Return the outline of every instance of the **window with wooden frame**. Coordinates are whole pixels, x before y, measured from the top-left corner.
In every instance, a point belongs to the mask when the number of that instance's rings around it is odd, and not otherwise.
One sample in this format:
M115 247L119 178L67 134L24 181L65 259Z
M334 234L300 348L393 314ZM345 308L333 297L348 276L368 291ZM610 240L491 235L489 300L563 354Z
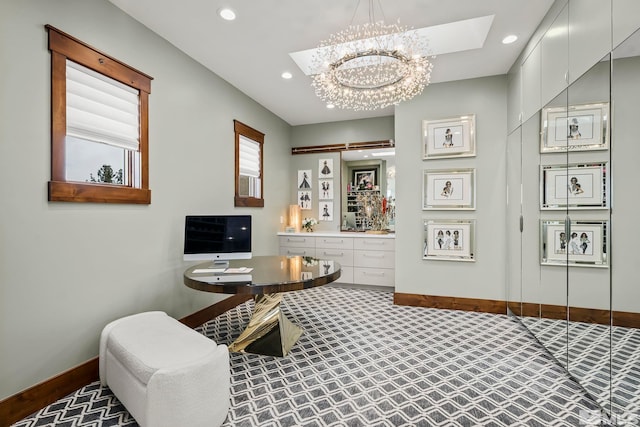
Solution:
M46 24L49 35L49 49L51 53L51 78L52 134L51 179L49 183L49 201L149 204L151 199L148 175L149 166L148 145L148 103L152 78L66 34Z
M263 190L263 154L264 134L234 119L235 143L235 192L234 205L237 207L264 207Z

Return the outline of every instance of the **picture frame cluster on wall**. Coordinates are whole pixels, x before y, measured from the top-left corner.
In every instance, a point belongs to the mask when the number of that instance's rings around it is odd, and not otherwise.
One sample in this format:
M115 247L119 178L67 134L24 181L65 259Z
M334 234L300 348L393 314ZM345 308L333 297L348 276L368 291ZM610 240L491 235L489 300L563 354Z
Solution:
M423 169L422 186L422 211L472 211L476 209L476 169L468 167L457 167L444 169ZM476 117L474 113L460 116L434 120L422 120L422 161L457 158L468 158L476 156ZM425 219L423 226L424 241L422 258L426 260L463 261L475 261L475 220L458 218L444 218L440 219Z
M318 170L317 175L318 191L317 195L318 207L318 221L333 221L334 180L333 159L329 158L322 158L318 160ZM312 169L297 170L297 203L302 210L313 210L313 173Z
M598 212L607 211L610 206L610 172L607 154L598 154L609 149L610 142L608 120L610 107L608 102L596 102L565 107L550 107L542 110L541 123L540 153L594 152L581 154L581 158L595 160L578 163L550 164L540 164L540 211L581 211L592 210ZM546 219L540 219L540 264L554 266L591 267L607 268L609 264L609 223L607 219L592 219L593 214L588 214L588 218L584 218Z

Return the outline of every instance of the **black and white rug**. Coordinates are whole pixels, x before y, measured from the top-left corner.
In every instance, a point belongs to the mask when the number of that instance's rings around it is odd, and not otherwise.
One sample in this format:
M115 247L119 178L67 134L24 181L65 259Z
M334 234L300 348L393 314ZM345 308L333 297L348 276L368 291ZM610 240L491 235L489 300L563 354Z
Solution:
M345 288L335 285L288 293L283 300L283 309L290 319L306 330L286 358L234 353L231 358L232 394L231 408L224 426L465 426L566 426L599 425L599 409L579 385L563 370L518 321L502 315L400 306L393 305L393 293L374 290ZM46 426L135 426L135 422L109 390L94 382L13 426L19 427ZM197 329L220 343L230 343L240 332L249 318L253 302L246 302Z
M551 354L561 363L568 366L569 371L601 405L618 419L620 425L640 426L640 351L640 329L615 326L611 328L606 325L578 322L567 322L563 320L528 318L523 320L542 343L543 341Z

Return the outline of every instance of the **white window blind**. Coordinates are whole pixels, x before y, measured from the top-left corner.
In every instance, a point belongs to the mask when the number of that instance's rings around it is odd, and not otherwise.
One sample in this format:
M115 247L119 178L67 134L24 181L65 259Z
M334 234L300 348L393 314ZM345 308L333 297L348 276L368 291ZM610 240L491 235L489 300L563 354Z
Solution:
M261 197L260 163L260 143L240 135L239 138L239 175L248 177L246 184L249 197Z
M240 157L239 164L240 174L253 177L260 177L260 144L250 139L240 135L239 139Z
M137 90L71 61L67 60L66 64L67 128L67 135L74 137L135 151L139 150L139 95Z

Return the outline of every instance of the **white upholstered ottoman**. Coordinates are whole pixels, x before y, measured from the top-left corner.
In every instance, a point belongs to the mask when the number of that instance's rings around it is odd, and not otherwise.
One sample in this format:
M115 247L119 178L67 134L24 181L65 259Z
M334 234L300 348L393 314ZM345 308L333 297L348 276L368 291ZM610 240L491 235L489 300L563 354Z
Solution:
M144 427L171 426L219 426L225 421L230 403L230 378L229 355L227 345L218 345L213 341L160 311L154 311L129 316L111 322L103 329L100 341L99 368L101 384L109 387L140 425Z

